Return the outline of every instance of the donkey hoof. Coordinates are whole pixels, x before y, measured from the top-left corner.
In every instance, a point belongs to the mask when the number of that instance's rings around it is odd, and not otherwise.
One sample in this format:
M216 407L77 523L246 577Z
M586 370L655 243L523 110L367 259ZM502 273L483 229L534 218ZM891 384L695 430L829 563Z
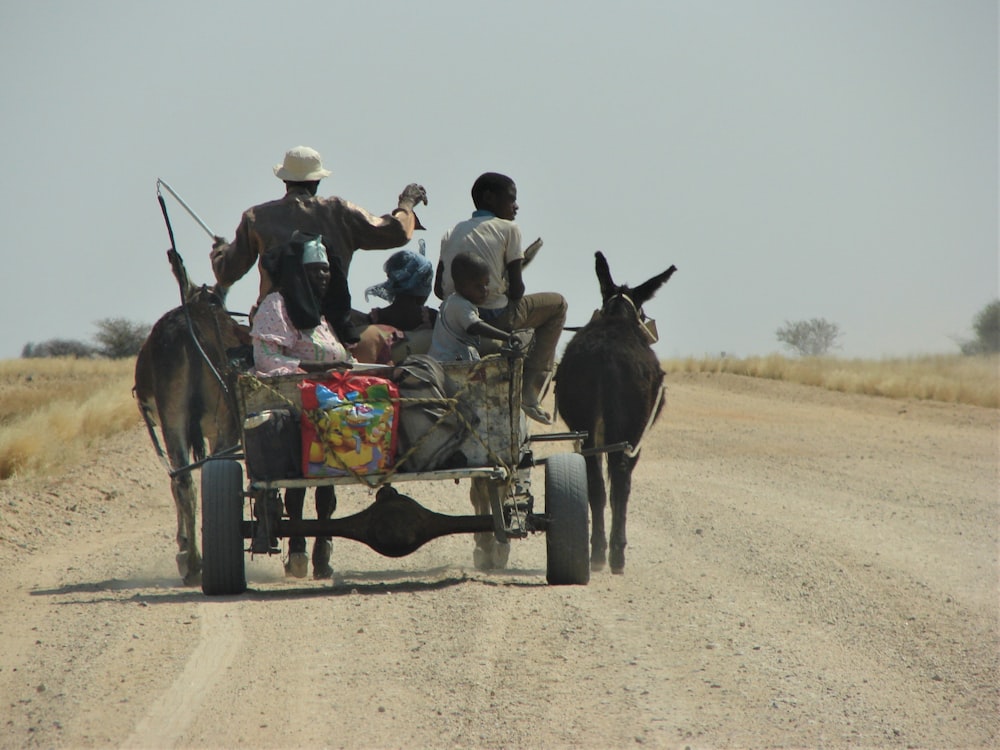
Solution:
M299 578L303 578L307 576L309 558L304 552L302 553L291 553L288 560L285 564L285 572L287 576Z
M509 557L510 548L510 544L501 544L497 543L489 547L475 547L473 556L474 560L474 565L477 570L486 571L506 568Z
M504 544L498 543L494 546L493 553L493 569L505 569L508 563L511 545L509 544Z
M201 571L196 571L194 572L190 572L184 577L183 581L185 586L189 586L196 587L201 585L202 581L202 576Z
M177 568L184 585L189 586L197 586L201 584L201 569L200 560L192 564L191 558L189 552L183 552L176 555Z
M334 572L332 566L327 562L323 563L314 563L313 570L313 580L323 580L332 578Z
M602 571L606 565L606 553L602 548L597 550L592 550L590 562L591 571L594 572Z
M611 574L620 575L624 574L625 564L625 557L624 550L612 550L610 557L610 562Z
M313 567L313 578L317 580L324 579L332 577L333 573L332 567L329 563L332 553L332 540L324 538L317 538L313 545L312 559Z

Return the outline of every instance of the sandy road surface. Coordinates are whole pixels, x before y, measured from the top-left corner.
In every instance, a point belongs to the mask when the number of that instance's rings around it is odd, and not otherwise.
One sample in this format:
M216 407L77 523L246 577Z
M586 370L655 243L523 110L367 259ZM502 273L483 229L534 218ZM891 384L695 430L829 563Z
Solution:
M173 558L174 513L164 473L140 429L108 443L72 478L0 483L0 747L507 747L873 747L982 748L1000 745L998 638L998 418L994 410L848 396L805 387L727 376L672 376L665 417L649 436L634 480L626 576L597 573L588 587L546 587L544 537L515 542L508 572L487 576L471 569L471 537L438 539L407 558L388 560L357 543L335 539L333 582L285 581L277 559L251 561L247 594L210 600L177 584ZM467 484L408 486L435 510L466 513ZM367 505L364 492L341 490L341 513Z

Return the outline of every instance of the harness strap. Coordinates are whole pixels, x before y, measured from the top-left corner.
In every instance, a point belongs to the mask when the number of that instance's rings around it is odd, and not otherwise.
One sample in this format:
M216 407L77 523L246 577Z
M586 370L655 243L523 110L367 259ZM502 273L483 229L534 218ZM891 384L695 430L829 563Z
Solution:
M661 385L659 391L648 421L644 428L639 440L635 446L631 446L623 451L628 458L635 458L639 453L641 441L651 426L656 416L665 393L665 386Z
M633 312L637 322L651 345L658 342L658 334L656 330L655 321L647 318L641 308L637 306L632 298L620 292L608 298L605 303L616 298L620 298L626 301L629 305ZM603 307L597 314L603 313Z

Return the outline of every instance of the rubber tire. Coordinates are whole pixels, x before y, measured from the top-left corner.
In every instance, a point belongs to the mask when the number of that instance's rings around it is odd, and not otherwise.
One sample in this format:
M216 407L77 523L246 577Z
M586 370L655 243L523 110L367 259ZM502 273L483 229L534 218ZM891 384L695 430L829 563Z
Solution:
M202 546L203 556L202 591L208 596L241 594L247 589L244 554L244 542L241 531L243 516L243 473L241 464L234 460L213 460L206 463L201 470L202 522Z
M546 535L547 557L547 582L552 585L586 585L590 578L589 539L589 509L585 458L579 454L568 453L550 456L546 461L545 478L545 511L548 521Z

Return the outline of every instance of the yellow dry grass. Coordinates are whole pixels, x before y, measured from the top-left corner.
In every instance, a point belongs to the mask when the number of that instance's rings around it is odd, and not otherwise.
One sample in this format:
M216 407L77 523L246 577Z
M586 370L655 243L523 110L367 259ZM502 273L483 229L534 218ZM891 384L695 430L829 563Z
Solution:
M35 476L55 473L80 462L109 435L137 426L141 421L131 393L135 360L20 359L0 361L0 480L18 476ZM720 372L790 381L838 391L903 399L914 398L1000 408L1000 357L931 356L873 361L830 358L790 359L778 355L742 359L720 358L684 359L663 361L666 372Z
M883 396L888 398L931 400L1000 409L1000 356L933 355L878 360L842 359L830 357L815 357L792 359L777 355L767 357L733 358L693 358L664 361L663 365L666 372L717 372L788 381L848 393Z
M0 360L0 480L16 476L44 475L79 462L107 436L136 425L140 420L139 413L131 394L135 360L88 360L67 358Z

